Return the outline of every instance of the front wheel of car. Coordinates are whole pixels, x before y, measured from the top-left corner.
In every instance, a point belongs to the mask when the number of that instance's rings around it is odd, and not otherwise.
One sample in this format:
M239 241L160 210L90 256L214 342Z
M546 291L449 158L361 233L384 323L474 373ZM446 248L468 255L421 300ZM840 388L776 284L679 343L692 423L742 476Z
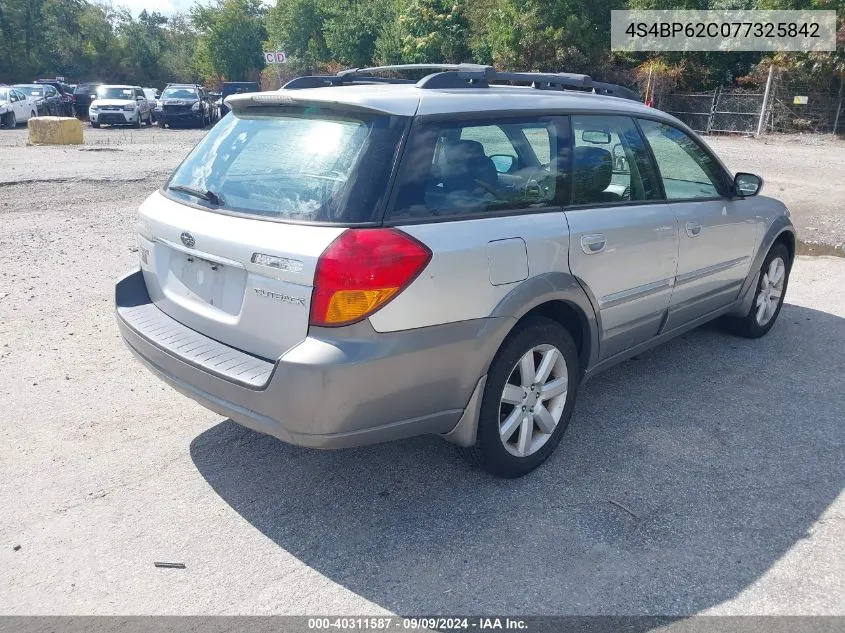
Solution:
M6 117L5 124L8 129L15 129L17 126L17 121L16 116L14 112L9 112Z
M748 338L759 338L763 336L772 328L780 313L787 288L792 262L789 251L783 243L777 243L770 250L761 267L753 301L749 313L742 317L727 317L724 321L727 330L735 334Z
M101 127L101 124L96 122L92 122L92 127L98 129Z
M557 322L543 317L530 317L509 336L496 355L489 369L479 416L476 442L472 447L460 449L461 454L470 462L498 476L513 478L525 475L543 463L557 446L571 418L580 375L580 366L576 346L569 332Z

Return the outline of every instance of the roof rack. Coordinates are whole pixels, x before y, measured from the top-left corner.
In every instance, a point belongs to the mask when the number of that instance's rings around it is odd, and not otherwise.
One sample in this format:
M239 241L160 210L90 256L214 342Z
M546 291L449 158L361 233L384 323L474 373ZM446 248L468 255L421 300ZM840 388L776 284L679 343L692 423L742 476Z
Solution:
M640 97L634 91L619 85L595 81L587 75L568 73L497 72L492 66L476 64L404 64L397 65L357 68L341 71L336 75L299 77L284 85L283 89L297 89L333 86L387 83L412 84L421 89L487 88L494 82L509 82L529 83L534 89L549 90L575 90L640 101ZM436 71L417 81L406 79L375 76L381 72L405 72L427 70Z

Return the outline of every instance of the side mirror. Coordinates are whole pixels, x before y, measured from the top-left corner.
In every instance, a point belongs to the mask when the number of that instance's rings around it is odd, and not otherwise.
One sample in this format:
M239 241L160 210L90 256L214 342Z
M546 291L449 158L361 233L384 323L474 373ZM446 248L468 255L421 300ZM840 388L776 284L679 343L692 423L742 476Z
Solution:
M758 194L762 188L763 184L763 179L755 174L740 172L735 175L734 182L734 186L737 193L744 197L750 197Z
M498 173L508 173L513 167L516 160L514 156L510 155L498 154L500 155L492 155L489 157L492 161Z

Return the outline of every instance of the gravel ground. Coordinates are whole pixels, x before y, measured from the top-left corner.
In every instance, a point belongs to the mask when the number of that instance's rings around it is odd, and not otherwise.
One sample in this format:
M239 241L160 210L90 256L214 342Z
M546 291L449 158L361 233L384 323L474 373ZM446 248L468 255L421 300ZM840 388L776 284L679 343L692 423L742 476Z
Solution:
M839 254L845 254L845 140L834 138L828 135L772 136L757 139L728 135L706 137L707 141L731 170L756 173L764 179L763 194L782 200L790 210L800 238L805 242L838 247Z
M0 193L0 400L3 440L0 458L0 614L357 614L382 612L504 614L845 614L845 452L845 388L845 258L803 257L796 262L781 319L769 335L758 342L734 338L704 327L607 372L583 387L570 429L547 465L519 481L499 481L467 467L443 441L430 437L334 453L293 448L222 419L167 388L135 361L119 340L111 305L113 281L136 262L133 227L134 210L202 133L151 129L128 132L87 130L86 148L27 148L14 141L22 132L1 132ZM765 168L785 161L741 140L713 142L732 168L758 169L776 191L778 179ZM834 212L842 197L818 168L811 180L789 174ZM156 560L185 562L185 570L154 568ZM838 145L825 163L843 159ZM835 236L843 225L828 214ZM739 161L742 147L753 160Z

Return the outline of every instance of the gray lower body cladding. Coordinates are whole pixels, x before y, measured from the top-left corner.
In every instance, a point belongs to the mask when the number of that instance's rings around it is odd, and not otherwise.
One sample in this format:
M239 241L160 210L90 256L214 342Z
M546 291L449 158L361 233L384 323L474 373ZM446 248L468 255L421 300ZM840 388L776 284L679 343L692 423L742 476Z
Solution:
M116 285L116 312L120 331L128 347L156 374L180 392L240 424L277 437L289 443L319 448L339 448L385 441L429 433L448 433L456 426L476 386L514 320L506 317L479 319L398 332L376 333L368 321L342 328L311 328L308 337L274 361L257 359L183 327L151 304L140 271L134 271ZM226 349L215 351L232 357L217 367L192 352L217 346ZM154 329L149 327L150 319L158 320ZM186 336L196 339L186 345ZM262 362L270 372L262 373Z

